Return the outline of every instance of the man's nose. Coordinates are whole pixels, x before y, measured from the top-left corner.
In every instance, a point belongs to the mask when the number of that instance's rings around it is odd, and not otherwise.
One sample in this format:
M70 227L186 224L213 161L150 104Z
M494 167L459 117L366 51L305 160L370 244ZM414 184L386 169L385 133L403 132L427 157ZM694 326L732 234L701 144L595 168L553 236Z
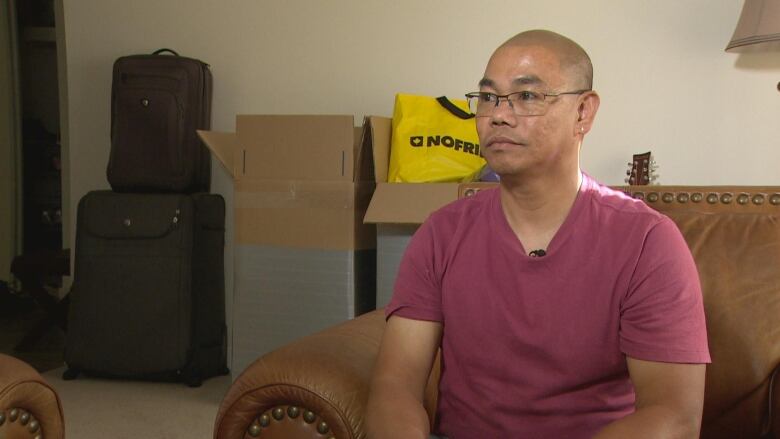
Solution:
M508 98L504 97L499 97L496 106L493 110L491 117L491 123L496 124L509 124L513 120L515 120L516 116L514 112L513 106L511 102ZM504 105L502 105L502 101L506 101Z

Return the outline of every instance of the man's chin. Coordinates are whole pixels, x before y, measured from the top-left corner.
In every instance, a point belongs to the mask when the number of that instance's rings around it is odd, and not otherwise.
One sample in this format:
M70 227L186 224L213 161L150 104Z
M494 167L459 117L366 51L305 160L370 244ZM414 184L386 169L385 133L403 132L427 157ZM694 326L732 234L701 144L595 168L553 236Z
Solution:
M522 163L512 163L502 160L487 160L488 165L492 171L500 177L500 178L509 177L513 175L521 175L526 171L527 167Z

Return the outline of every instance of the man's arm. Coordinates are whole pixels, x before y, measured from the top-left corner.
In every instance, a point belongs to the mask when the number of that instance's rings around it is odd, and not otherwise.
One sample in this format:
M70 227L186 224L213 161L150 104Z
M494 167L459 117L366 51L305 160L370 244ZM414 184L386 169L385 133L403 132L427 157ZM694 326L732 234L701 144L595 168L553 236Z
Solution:
M704 396L704 387L706 366L702 364L682 364L645 361L627 357L628 370L635 388L636 398L636 411L604 428L594 439L627 438L646 439L694 439L699 437Z
M409 319L396 316L391 316L387 323L377 359L374 368L367 410L366 427L369 439L397 438L410 439L427 439L429 434L429 420L423 405L424 391L440 341L442 329L442 323Z

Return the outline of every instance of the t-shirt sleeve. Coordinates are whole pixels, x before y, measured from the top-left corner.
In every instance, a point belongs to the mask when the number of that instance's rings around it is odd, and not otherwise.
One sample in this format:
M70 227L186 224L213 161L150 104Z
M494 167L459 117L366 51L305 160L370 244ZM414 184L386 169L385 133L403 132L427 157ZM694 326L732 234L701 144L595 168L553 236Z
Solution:
M629 290L621 306L620 339L621 350L628 356L641 360L680 363L707 363L711 361L709 354L702 294L697 269L687 244L675 224L665 217L648 231L629 286Z
M412 319L442 322L443 318L441 306L441 278L436 267L437 259L437 243L433 221L429 218L416 232L411 239L401 260L390 303L385 308L386 318L394 315Z

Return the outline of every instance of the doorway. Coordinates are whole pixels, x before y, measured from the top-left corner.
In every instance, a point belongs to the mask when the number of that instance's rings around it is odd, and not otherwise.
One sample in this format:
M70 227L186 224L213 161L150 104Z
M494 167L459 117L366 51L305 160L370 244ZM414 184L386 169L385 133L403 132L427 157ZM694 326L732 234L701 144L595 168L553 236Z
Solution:
M53 0L16 0L17 10L19 81L21 108L21 147L22 167L21 171L22 201L22 253L28 253L40 250L56 250L62 248L62 168L57 41Z
M64 34L61 28L63 0L0 0L2 6L0 50L4 69L0 81L0 87L8 90L8 96L0 100L0 121L5 129L0 136L0 161L6 159L0 190L0 202L3 208L0 220L0 321L0 350L27 361L39 370L46 370L62 364L63 333L53 324L52 314L41 301L56 304L64 294L63 277L35 268L36 289L30 289L31 282L20 283L11 273L20 267L38 267L38 256L19 265L20 256L49 251L61 253L68 240L63 238L67 225L67 190L63 191L63 183L68 181L63 165L67 156L63 152L62 107L64 93ZM32 340L24 351L14 350L22 339ZM25 276L30 269L24 268Z

